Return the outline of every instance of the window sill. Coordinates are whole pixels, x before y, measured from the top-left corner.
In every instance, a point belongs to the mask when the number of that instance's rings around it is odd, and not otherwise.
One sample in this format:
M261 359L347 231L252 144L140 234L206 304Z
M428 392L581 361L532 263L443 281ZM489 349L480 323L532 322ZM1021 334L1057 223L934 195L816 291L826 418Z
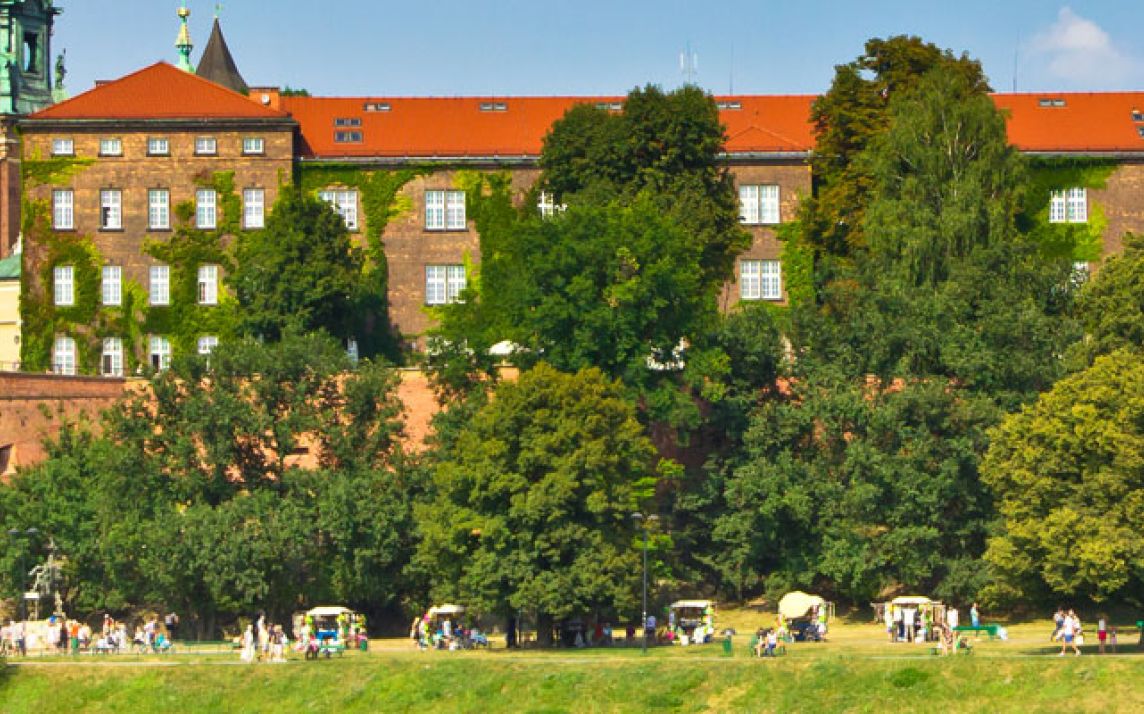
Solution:
M470 229L466 226L465 228L424 228L425 232L437 234L442 233L464 233L469 232Z
M150 152L145 155L150 158L168 158L172 155L169 153L150 153Z
M195 152L193 156L199 157L214 158L218 157L218 152L205 153L207 152Z
M151 227L149 226L147 230L150 233L169 233L174 230L170 227Z
M75 233L77 229L74 226L65 228L63 227L54 227L53 225L52 231L58 233Z
M106 233L121 233L125 231L125 229L121 227L100 227L97 232Z

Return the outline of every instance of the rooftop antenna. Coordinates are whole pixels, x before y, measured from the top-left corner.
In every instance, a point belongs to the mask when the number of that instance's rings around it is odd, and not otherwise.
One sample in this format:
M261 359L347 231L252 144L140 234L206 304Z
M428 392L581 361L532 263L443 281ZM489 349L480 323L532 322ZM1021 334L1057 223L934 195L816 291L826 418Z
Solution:
M680 54L680 69L685 79L685 84L694 84L696 76L698 72L698 54L692 52L689 41L686 45L685 51Z
M1012 80L1012 89L1013 93L1017 93L1018 82L1018 78L1020 38L1020 34L1018 31L1017 42L1014 49L1013 71Z

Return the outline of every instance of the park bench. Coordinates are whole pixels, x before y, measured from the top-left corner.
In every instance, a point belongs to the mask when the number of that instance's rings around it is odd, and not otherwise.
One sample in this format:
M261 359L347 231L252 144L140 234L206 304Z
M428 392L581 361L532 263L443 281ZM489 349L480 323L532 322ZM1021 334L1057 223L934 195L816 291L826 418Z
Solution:
M971 625L964 625L953 628L954 632L959 633L973 633L978 635L982 632L987 633L991 639L996 639L999 635L999 630L1000 626L995 624L981 625L975 627Z

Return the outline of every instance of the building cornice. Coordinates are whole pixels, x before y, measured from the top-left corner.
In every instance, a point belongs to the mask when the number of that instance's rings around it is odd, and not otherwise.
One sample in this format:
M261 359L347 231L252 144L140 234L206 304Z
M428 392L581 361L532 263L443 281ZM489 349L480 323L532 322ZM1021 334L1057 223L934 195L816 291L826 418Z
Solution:
M144 119L137 118L119 119L109 118L87 119L45 119L23 118L17 123L24 132L96 131L172 131L237 130L292 131L298 129L298 123L289 117L212 118L199 118L166 118Z

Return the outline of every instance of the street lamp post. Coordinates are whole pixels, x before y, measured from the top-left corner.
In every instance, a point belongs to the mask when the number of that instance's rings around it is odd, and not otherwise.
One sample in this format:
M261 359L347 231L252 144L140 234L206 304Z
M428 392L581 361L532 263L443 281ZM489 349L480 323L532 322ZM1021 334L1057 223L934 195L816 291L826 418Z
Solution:
M25 597L26 591L24 584L24 580L27 575L26 562L27 549L22 549L20 556L20 572L18 584L20 591L21 613L21 621L26 621L27 617L27 606ZM24 531L14 528L7 530L8 536L13 539L22 538L27 538L30 542L40 531L34 527L30 527Z
M648 609L647 605L648 581L648 523L658 520L658 516L654 514L646 516L638 511L630 516L641 527L643 534L643 563L642 586L642 615L641 626L643 630L643 635L641 649L642 653L646 655L648 643Z

